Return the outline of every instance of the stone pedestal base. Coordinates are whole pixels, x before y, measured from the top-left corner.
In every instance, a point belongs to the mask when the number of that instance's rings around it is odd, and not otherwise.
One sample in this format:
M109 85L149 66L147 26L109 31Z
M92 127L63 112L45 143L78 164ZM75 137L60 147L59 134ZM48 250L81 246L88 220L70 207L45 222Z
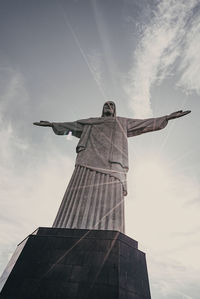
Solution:
M145 254L137 249L137 242L123 234L116 231L108 231L56 228L38 228L36 232L25 239L17 248L2 276L0 281L1 287L0 298L5 299L150 299L150 293L146 263Z

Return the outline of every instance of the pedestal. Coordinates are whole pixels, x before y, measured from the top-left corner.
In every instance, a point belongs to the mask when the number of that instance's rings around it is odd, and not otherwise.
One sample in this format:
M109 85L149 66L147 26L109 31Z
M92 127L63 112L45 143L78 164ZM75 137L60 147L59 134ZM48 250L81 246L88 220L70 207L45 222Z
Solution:
M150 299L150 293L146 263L145 254L139 250L137 242L123 234L116 231L109 231L57 228L38 228L35 232L27 237L17 248L2 276L0 282L1 289L0 298L5 299Z

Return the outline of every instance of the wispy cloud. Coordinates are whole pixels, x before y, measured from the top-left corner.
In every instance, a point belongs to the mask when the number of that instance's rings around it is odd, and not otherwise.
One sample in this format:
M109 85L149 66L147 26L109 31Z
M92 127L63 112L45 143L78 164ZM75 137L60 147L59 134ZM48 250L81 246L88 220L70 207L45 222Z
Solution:
M200 95L200 75L199 77L200 71L199 54L200 52L200 8L196 11L198 12L199 10L199 13L194 14L191 20L191 25L190 23L189 29L187 33L183 50L181 57L180 66L181 77L177 85L184 89L185 92L196 92Z
M24 85L23 77L20 73L13 70L9 68L1 68L1 72L0 83L1 87L0 106L0 139L3 141L0 148L0 155L1 161L0 168L6 165L7 169L13 168L13 161L10 163L13 158L14 152L22 152L28 149L28 145L24 139L22 140L17 133L17 131L14 127L12 116L13 116L13 109L19 118L20 116L17 110L23 111L24 104L28 101L28 94ZM14 109L12 108L18 106L18 109Z
M2 271L9 258L18 242L19 242L36 228L43 225L47 226L52 224L66 187L69 177L65 180L66 174L71 172L73 164L70 158L58 152L50 141L46 140L49 144L48 151L44 152L40 147L36 148L26 136L21 137L20 133L20 129L16 123L16 113L18 119L17 123L21 123L23 127L27 124L25 119L19 119L21 114L20 109L26 111L26 106L29 106L29 94L22 74L12 69L7 68L1 71L0 84L2 88L0 107L0 138L1 142L0 153L0 224L1 228L0 245L1 250L0 257L0 271Z
M199 215L199 205L187 205L193 200L200 197L200 186L199 182L196 178L171 168L167 160L156 155L155 152L149 153L147 158L140 152L142 158L137 157L135 163L134 174L130 171L130 176L128 181L133 183L129 185L129 197L126 202L126 215L128 234L132 233L134 227L134 234L132 237L139 241L140 248L147 253L148 261L148 268L152 293L152 297L156 299L163 298L198 298L199 287L198 278L200 275L200 263L197 259L200 244ZM187 286L193 283L193 289ZM140 244L143 240L144 244Z
M177 57L179 57L181 53L181 47L184 38L187 32L187 24L193 12L193 9L197 3L197 0L188 1L184 0L180 1L171 0L167 1L163 0L157 2L151 21L144 28L140 37L139 42L134 54L132 69L130 71L128 83L125 87L125 90L129 97L130 104L136 117L147 117L152 115L151 102L151 89L154 84L159 84L165 77L170 75ZM184 84L186 79L189 77L192 66L186 70L189 72L182 76L180 84ZM188 36L188 40L193 39L192 33ZM185 58L184 65L187 65L189 59ZM188 51L188 57L190 54L189 47L187 47L186 52Z

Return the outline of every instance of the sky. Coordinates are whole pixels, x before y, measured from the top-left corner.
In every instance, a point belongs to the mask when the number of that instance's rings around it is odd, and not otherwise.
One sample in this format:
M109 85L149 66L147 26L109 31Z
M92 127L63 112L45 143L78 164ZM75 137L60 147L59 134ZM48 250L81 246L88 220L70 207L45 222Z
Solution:
M104 102L108 100L116 101L117 115L132 118L144 118L164 116L178 110L192 110L191 114L169 122L165 129L135 137L129 139L129 154L128 195L125 199L126 234L139 242L139 249L146 253L152 299L198 299L200 292L200 261L199 257L200 245L200 164L199 160L200 96L200 2L196 0L72 0L17 0L0 0L0 178L0 273L3 271L18 243L40 226L51 227L73 170L76 156L75 149L78 139L68 136L56 136L51 129L33 126L34 121L46 120L60 122L100 116Z

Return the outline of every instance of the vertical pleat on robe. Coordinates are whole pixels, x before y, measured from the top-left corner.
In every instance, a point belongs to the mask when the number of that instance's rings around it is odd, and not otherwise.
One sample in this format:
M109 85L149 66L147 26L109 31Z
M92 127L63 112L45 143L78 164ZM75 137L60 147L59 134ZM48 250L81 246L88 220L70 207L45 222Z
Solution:
M101 173L82 166L77 165L75 169L62 201L55 220L52 227L87 229L110 230L116 230L124 233L124 201L122 183L117 179L107 174Z

